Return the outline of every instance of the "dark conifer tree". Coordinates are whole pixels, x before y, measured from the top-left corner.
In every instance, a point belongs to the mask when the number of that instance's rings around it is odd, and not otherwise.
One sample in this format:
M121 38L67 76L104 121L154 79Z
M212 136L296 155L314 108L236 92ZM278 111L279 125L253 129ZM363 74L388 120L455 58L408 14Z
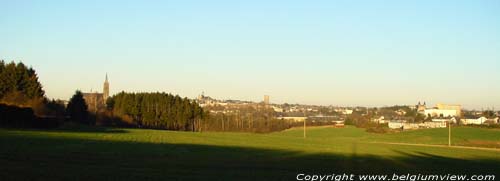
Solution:
M88 118L89 113L88 112L88 108L83 97L83 95L81 91L77 90L70 100L68 104L66 112L70 116L71 120L77 122L85 124L90 124Z
M3 100L5 102L4 98L8 97L8 99L22 102L8 102L11 104L20 105L24 105L28 104L30 100L35 100L37 99L42 100L44 97L44 92L40 83L37 76L36 72L31 68L29 68L22 63L17 63L12 62L7 64L2 60L0 63L0 100Z

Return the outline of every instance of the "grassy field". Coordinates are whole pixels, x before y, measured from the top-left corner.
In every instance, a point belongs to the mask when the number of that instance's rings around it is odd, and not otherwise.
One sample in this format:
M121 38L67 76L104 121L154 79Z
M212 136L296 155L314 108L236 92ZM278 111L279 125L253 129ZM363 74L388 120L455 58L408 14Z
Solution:
M439 173L498 174L500 166L500 151L383 144L387 142L394 143L409 143L447 145L447 129L431 129L388 134L373 134L357 128L309 128L307 139L302 139L302 129L294 129L268 134L232 133L200 133L134 129L90 128L51 130L28 130L0 129L0 177L9 180L105 180L200 180L204 179L217 180L294 180L297 173L321 174L344 173L405 173ZM468 128L453 128L453 145L497 147L500 141L500 130L496 129Z

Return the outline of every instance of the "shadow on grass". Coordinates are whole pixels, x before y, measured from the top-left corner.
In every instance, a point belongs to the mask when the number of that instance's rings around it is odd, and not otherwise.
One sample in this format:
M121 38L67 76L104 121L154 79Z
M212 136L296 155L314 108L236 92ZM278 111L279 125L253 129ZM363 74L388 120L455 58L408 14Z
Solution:
M353 174L408 174L497 174L500 164L498 160L487 160L483 159L473 160L450 158L419 152L399 152L401 156L395 157L383 157L372 155L311 154L293 151L206 145L128 142L51 137L41 137L25 135L0 134L0 178L7 180L295 180L297 174L301 173L312 174L340 174L344 173Z
M71 122L65 122L65 123L60 126L60 127L52 129L37 129L37 131L48 132L58 132L77 133L128 133L128 131L120 128L108 127L95 126L91 126L83 124Z
M130 132L121 128L100 127L90 126L78 126L76 127L62 127L49 129L41 128L24 128L21 130L26 131L49 132L60 133L111 133L109 134L118 133L126 133ZM0 131L3 130L20 130L20 128L0 127Z
M118 128L102 127L90 126L86 126L78 125L80 126L70 127L64 127L51 130L44 130L47 131L66 132L86 133L129 133L126 130Z

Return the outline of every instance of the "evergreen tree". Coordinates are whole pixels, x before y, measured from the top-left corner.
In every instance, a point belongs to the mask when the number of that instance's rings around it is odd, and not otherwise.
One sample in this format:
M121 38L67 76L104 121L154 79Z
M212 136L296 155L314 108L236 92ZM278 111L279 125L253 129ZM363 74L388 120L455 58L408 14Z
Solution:
M12 62L7 64L2 60L0 63L0 98L1 102L5 102L10 104L28 106L32 106L30 103L34 100L42 100L44 97L44 92L40 83L37 76L36 72L31 68L29 68L22 63L17 63Z
M70 116L71 120L77 122L85 124L90 124L90 123L88 119L88 108L83 97L83 95L81 91L77 90L70 100L68 104L66 112Z

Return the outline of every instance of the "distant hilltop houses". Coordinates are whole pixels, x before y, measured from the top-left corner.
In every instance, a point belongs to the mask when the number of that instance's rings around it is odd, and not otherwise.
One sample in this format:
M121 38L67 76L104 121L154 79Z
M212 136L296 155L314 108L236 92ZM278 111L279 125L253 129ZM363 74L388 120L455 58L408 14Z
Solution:
M103 84L103 91L102 93L94 92L91 91L86 93L83 93L83 97L88 107L89 112L97 112L104 109L106 106L106 102L109 97L109 86L108 75L106 74L104 83Z
M201 107L218 106L236 106L247 105L256 104L256 103L249 101L231 100L218 100L208 96L204 95L204 93L203 93L197 97L197 100L199 104Z
M286 104L274 104L270 102L270 95L263 95L263 101L261 102L244 101L238 100L218 100L206 95L203 93L196 98L201 107L218 106L237 106L260 105L266 105L270 108L272 108L275 112L280 113L291 113L310 112L319 113L321 108L326 106L309 105L291 104L284 103ZM354 109L339 107L328 106L329 111L333 112L337 112L344 115L350 115L354 113Z
M265 94L262 101L258 102L235 100L218 100L206 95L203 93L197 97L197 101L200 105L202 107L206 108L209 112L214 113L233 114L238 115L242 109L253 108L251 109L264 108L272 112L273 117L279 120L287 120L291 122L302 122L306 120L314 122L331 122L338 126L343 126L345 117L354 113L354 109L344 108L340 107L311 105L291 104L286 103L282 104L275 104L271 103L271 96Z
M401 117L401 119L387 119L383 116L378 117L371 120L373 122L380 124L388 124L388 127L394 129L409 129L432 128L443 128L447 126L447 123L451 123L465 125L499 124L500 124L498 114L493 111L492 112L488 119L483 112L473 111L469 111L467 115L464 112L461 105L456 105L444 104L440 103L433 107L427 107L428 104L419 102L416 106L409 106L411 110L416 110L417 114L420 114L426 118L423 122L408 122L403 115ZM403 111L399 110L395 112L400 113L399 115L402 115Z

